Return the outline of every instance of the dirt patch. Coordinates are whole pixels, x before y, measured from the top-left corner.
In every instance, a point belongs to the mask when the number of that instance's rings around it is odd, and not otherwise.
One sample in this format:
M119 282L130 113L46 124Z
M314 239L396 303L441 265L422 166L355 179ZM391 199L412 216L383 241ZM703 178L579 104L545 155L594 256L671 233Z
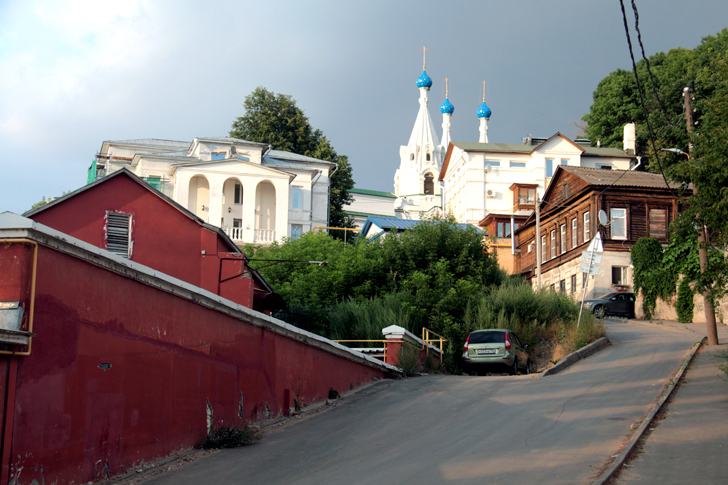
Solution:
M563 345L553 340L545 340L545 339L538 342L533 348L530 354L530 358L534 367L534 372L540 372L554 365L555 364L569 353Z

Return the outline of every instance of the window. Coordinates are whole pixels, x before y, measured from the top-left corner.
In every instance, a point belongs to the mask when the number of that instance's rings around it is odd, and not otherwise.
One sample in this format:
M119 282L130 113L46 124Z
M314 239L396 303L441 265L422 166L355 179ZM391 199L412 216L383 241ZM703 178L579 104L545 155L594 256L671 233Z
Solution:
M211 160L218 160L225 159L225 153L223 152L214 152L212 153L211 154Z
M667 213L666 209L649 209L649 237L660 239L667 239Z
M597 164L596 167L598 169L611 170L612 168L612 166L610 165L603 165Z
M546 178L549 178L553 176L553 164L554 160L552 159L546 159L546 169L545 174Z
M564 182L563 185L564 198L567 199L569 198L569 187L567 182Z
M410 155L410 159L412 162L415 158L415 155L416 154L412 153Z
M560 280L559 285L559 289L560 293L565 293L566 291L566 280Z
M627 239L626 220L626 208L610 208L610 215L611 223L610 221L611 235L612 239Z
M484 164L485 166L498 167L500 166L500 161L489 160L485 160Z
M572 274L574 275L571 275L571 292L572 294L576 293L577 278L576 274Z
M132 241L131 237L132 225L132 215L123 213L111 212L107 212L107 227L106 236L107 250L122 257L127 258L131 256Z
M295 209L302 209L302 193L303 191L301 187L293 187L292 190L292 208Z
M233 227L236 228L241 228L242 226L242 219L233 219Z
M302 225L298 224L292 224L291 227L291 239L296 239L301 237L302 231Z
M426 161L431 161L431 155L432 154L428 153L426 155Z
M544 235L545 236L541 236L541 249L542 261L545 261L547 256L546 236Z
M584 213L583 218L584 223L583 225L584 237L583 242L587 242L591 239L590 230L590 212L588 211Z
M570 160L567 159L561 159L560 162L561 165L568 165L568 161Z
M577 218L573 218L572 221L572 232L571 236L572 240L572 244L571 247L574 248L578 245L578 225Z
M527 248L527 252L530 253L532 252L533 242L529 244L528 244Z
M561 254L565 253L566 251L567 246L566 241L566 224L562 224L561 226L560 224L560 244Z
M434 178L433 174L428 172L425 176L424 185L424 194L429 195L434 195Z
M509 164L510 168L526 168L526 162L524 162L510 161Z
M234 203L237 204L241 204L242 202L242 188L241 184L235 184L234 187Z
M550 234L551 242L551 258L555 258L556 256L556 231L552 230Z
M612 285L627 285L627 267L621 266L612 266Z
M497 225L497 237L499 238L510 237L511 233L510 228L510 223L508 222L498 222Z
M143 179L146 181L146 182L157 190L161 190L161 177L159 176L149 176Z
M535 204L535 189L529 188L519 187L518 192L519 204Z

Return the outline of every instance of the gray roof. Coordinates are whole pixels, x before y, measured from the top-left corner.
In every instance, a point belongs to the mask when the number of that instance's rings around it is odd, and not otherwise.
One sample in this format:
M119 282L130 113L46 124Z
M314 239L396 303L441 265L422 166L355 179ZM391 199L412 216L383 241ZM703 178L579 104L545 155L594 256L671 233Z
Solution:
M536 145L497 143L461 142L452 141L453 145L466 151L477 152L504 153L529 154L538 148L540 144ZM583 144L576 144L585 151L581 155L583 156L610 157L611 158L635 158L626 154L621 150L617 148L584 146Z
M572 173L586 181L591 185L600 186L637 187L665 189L666 187L665 181L662 175L650 172L627 170L609 170L593 168L570 166L559 166L557 170L563 170ZM680 188L682 184L670 183L670 188L675 189Z
M208 141L230 143L242 143L252 145L256 145L264 147L270 146L266 143L256 142L240 139L229 137L197 137L198 141Z
M265 157L266 163L268 163L268 159L270 159L270 163L276 163L280 161L295 162L311 162L320 163L335 164L334 162L326 161L307 156L301 155L286 151L280 150L270 150Z
M187 141L181 141L150 138L145 139L117 140L112 140L105 142L107 143L132 145L171 149L189 149L191 142Z

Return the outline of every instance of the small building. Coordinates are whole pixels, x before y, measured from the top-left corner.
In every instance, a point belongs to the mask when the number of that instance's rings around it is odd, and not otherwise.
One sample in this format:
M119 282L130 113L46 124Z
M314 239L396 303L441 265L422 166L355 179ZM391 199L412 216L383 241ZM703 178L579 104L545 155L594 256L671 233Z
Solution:
M331 162L273 149L269 145L226 137L212 138L195 138L192 142L154 139L104 141L93 165L89 170L89 183L125 167L207 223L220 227L238 244L253 243L266 245L286 237L295 238L317 226L328 226L329 194L329 176L336 164Z
M29 218L51 228L122 257L211 292L241 305L261 311L276 309L281 303L280 298L258 272L248 267L246 256L221 228L210 224L164 195L155 188L126 169L122 168L79 189L25 214Z
M580 264L583 253L597 233L601 234L603 249L599 272L588 280L586 298L598 296L613 291L616 286L631 286L633 281L630 263L630 251L635 242L642 237L653 237L667 244L669 236L668 225L678 216L680 199L689 196L691 190L681 191L680 185L672 184L668 187L661 175L642 171L612 170L572 166L558 166L540 205L540 242L536 238L535 214L531 215L516 232L516 253L518 261L518 272L537 287L537 250L541 255L541 286L581 296L584 288L584 273L580 273Z
M348 191L353 196L353 201L345 207L345 212L353 219L356 228L361 229L369 216L378 217L395 217L395 201L397 197L393 194L389 192L378 191L354 188Z

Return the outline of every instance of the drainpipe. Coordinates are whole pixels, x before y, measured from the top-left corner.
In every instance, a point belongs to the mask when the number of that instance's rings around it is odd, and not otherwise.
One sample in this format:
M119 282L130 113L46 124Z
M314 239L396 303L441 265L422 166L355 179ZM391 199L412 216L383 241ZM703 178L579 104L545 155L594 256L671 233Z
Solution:
M636 170L641 164L641 156L637 156L636 158L637 160L637 164L633 167L629 169L631 170Z
M317 170L317 174L313 180L312 181L311 185L310 202L310 220L312 223L313 215L313 201L314 187L316 183L317 183L321 176L322 172L321 170Z
M330 225L331 195L331 182L333 175L339 168L338 162L334 169L329 175L328 193L327 216L327 221L326 226L329 227Z

